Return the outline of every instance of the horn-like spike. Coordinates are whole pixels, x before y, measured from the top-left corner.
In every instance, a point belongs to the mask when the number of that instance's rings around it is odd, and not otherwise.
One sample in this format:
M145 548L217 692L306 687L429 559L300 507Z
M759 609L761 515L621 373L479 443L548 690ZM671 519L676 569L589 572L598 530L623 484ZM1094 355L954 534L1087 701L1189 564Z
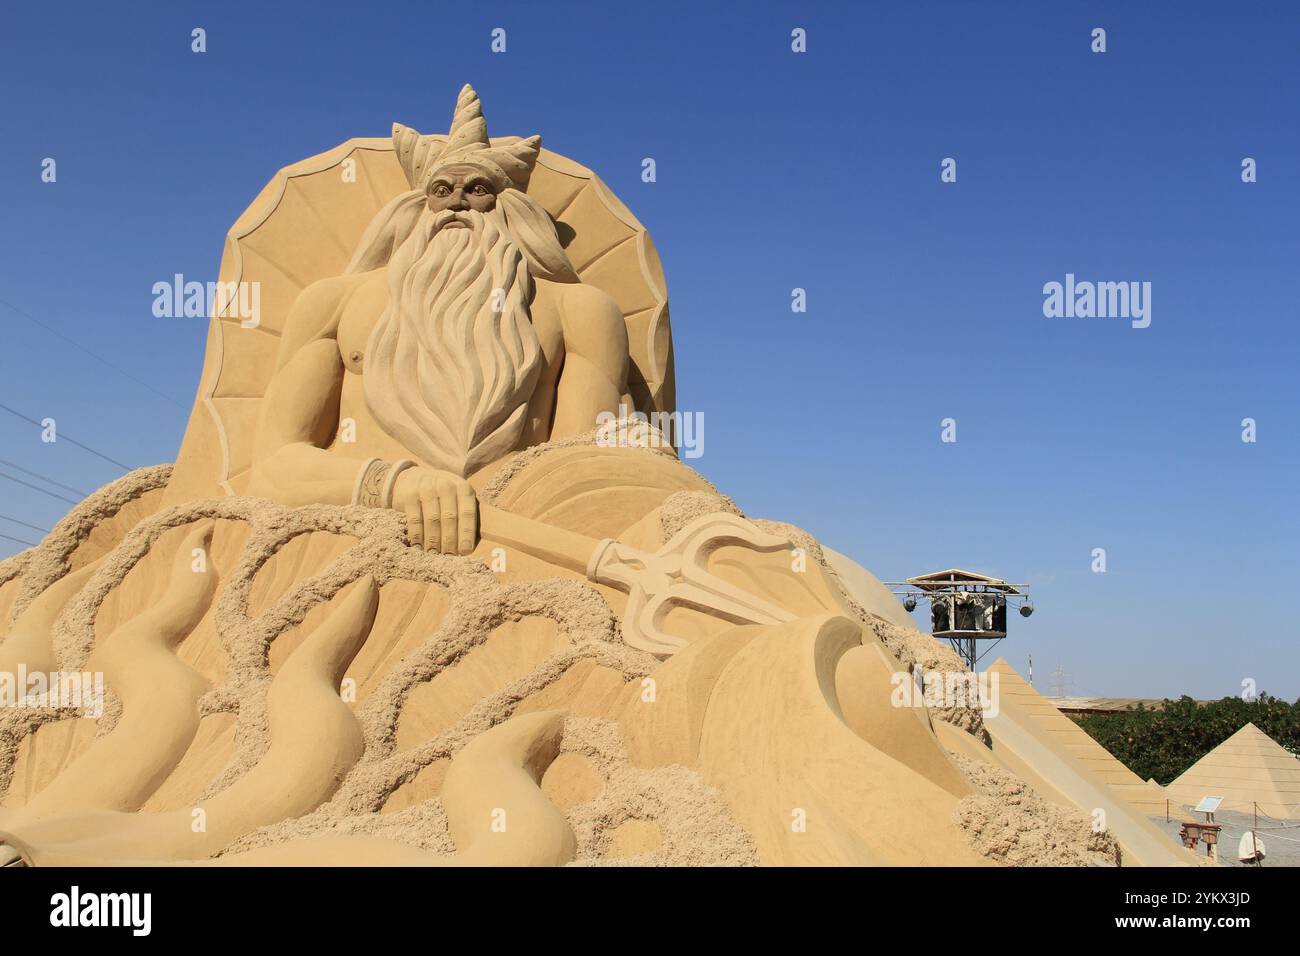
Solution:
M444 142L400 124L393 124L393 140L398 159L412 188L424 188L431 179L437 167L455 162L474 163L484 168L500 188L512 187L525 190L541 148L540 136L532 136L507 145L492 146L478 95L468 83L459 93L450 131Z
M488 151L492 158L518 188L525 188L540 151L541 140L540 136L535 135L511 144L493 147Z
M448 136L445 151L449 154L462 151L469 151L488 147L489 141L486 122L482 112L480 99L471 86L467 83L460 91Z
M440 143L430 136L419 134L416 130L398 123L393 123L393 140L398 159L412 188L420 188L442 149Z

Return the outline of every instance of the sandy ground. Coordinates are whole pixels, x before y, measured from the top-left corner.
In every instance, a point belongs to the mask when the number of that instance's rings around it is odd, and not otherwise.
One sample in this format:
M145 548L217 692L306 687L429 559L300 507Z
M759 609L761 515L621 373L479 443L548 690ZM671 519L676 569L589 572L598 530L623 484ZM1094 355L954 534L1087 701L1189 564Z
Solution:
M1114 866L1117 858L1117 843L1108 833L1093 833L1089 816L1080 811L1066 809L1044 799L1028 785L1007 771L950 752L953 759L978 791L961 801L956 812L957 822L968 834L976 849L993 861L1014 866Z
M1261 816L1257 833L1267 849L1264 867L1287 866L1300 866L1300 823L1285 824ZM1249 814L1221 810L1215 813L1215 821L1221 825L1219 863L1226 866L1243 866L1236 858L1237 847L1243 834L1252 827L1253 817ZM1152 821L1169 835L1177 843L1182 820L1203 819L1203 815L1173 810L1170 814L1171 819L1167 822L1164 816L1152 817ZM1198 855L1203 855L1206 849L1201 844L1197 849Z

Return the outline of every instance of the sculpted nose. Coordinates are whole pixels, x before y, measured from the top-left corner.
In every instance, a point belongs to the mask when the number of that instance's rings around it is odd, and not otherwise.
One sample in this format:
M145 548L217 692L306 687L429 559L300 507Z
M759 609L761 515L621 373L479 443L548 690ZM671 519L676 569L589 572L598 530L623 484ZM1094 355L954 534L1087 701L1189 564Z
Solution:
M459 189L454 192L449 209L450 208L454 210L467 210L469 206L465 192Z

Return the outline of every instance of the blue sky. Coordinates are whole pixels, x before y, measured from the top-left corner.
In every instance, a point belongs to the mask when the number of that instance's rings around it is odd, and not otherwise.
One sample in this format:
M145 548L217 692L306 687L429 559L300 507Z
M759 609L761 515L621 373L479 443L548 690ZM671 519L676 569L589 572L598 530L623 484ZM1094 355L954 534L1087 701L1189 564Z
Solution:
M888 580L956 565L1031 583L1039 611L999 648L1022 673L1031 652L1040 689L1060 664L1075 694L1220 696L1239 692L1243 679L1290 700L1300 696L1294 581L1300 580L1296 361L1300 186L1300 10L1294 3L942 2L679 4L328 2L304 3L7 3L0 20L0 78L7 149L1 150L0 402L132 467L174 459L199 377L205 322L152 316L152 283L172 277L215 279L225 231L277 168L360 135L385 135L394 120L443 132L461 83L477 87L494 135L542 133L546 145L595 169L652 232L668 272L681 409L705 415L705 455L692 463L753 515L792 520ZM66 441L43 445L38 429L0 410L0 473L32 480L12 464L88 492L122 470ZM1152 282L1152 323L1043 317L1043 285L1069 273L1086 280ZM0 514L49 529L67 503L0 479ZM33 541L40 533L0 518L0 533ZM1258 183L1241 183L1242 157L1258 160ZM940 419L957 419L957 443L940 442ZM207 29L208 53L189 51L193 27ZM1107 29L1107 53L1090 52L1092 28ZM957 183L939 182L944 157L957 159ZM792 288L807 289L807 313L791 313ZM807 29L807 53L790 51L792 28ZM58 182L40 182L43 158L57 159ZM1242 418L1258 421L1258 442L1241 442ZM506 29L506 53L489 51L492 28ZM656 159L657 182L640 181L642 158ZM1107 573L1090 571L1096 547L1107 549Z

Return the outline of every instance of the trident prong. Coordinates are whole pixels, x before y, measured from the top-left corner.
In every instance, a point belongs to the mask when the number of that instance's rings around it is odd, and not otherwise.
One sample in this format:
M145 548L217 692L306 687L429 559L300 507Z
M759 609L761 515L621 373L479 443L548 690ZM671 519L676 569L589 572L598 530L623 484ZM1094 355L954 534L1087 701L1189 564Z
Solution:
M775 624L794 619L794 614L722 579L707 570L708 555L724 544L738 544L765 553L789 549L789 542L775 535L763 532L744 519L724 512L700 517L688 524L652 555L612 539L604 539L593 551L586 570L589 580L626 591L629 595L622 623L623 639L630 645L658 655L670 655L688 643L663 631L663 617L674 606L689 607L738 624Z

